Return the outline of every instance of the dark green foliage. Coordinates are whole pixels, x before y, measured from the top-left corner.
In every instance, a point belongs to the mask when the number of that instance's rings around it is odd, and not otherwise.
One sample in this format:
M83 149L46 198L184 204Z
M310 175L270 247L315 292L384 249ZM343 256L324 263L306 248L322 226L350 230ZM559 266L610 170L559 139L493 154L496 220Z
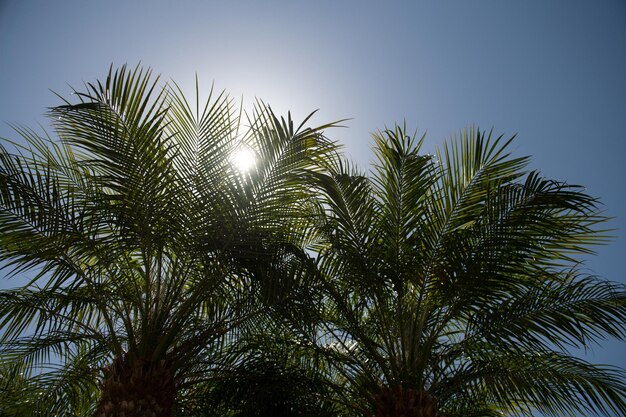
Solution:
M316 360L314 352L309 352L292 339L281 337L255 335L253 340L239 339L237 350L230 353L236 356L231 358L230 365L216 372L212 380L205 385L207 389L204 400L218 410L229 410L233 416L268 417L313 417L334 416L338 414L338 405L333 403L329 383L319 368L321 362Z
M605 240L598 202L579 187L543 178L527 169L528 159L509 156L509 140L470 128L429 156L420 152L422 142L399 127L374 134L376 162L366 174L339 159L336 146L322 132L334 123L311 128L276 115L260 101L251 115L243 115L227 95L211 91L207 102L190 104L175 84L161 86L148 70L120 68L50 111L56 139L17 127L22 143L5 142L0 151L0 259L6 273L33 278L23 287L0 291L0 414L13 416L96 415L230 416L409 416L432 417L530 415L537 410L549 416L626 414L626 391L624 370L590 364L571 353L610 337L625 339L626 293L623 286L588 275L579 259ZM242 173L232 163L233 152L242 147L254 150L256 165Z
M583 188L541 178L537 172L526 172L527 158L510 157L507 140L471 128L433 155L419 154L422 141L408 135L403 127L376 133L374 149L377 159L369 176L340 163L330 175L319 175L319 185L325 207L324 240L318 247L320 272L324 280L325 301L319 319L321 339L313 340L321 349L333 350L334 371L356 405L367 402L362 411L385 417L394 400L423 403L419 398L434 398L436 407L424 415L466 416L471 415L529 415L534 409L549 415L626 413L624 370L595 366L571 356L570 350L590 346L608 336L624 338L626 318L626 293L623 286L587 276L578 261L578 255L590 253L590 246L606 241L598 226L606 219L597 210L597 201L584 193Z
M66 394L89 398L98 388L115 390L105 394L98 415L137 406L137 400L123 398L123 392L140 392L134 370L159 369L158 375L173 375L170 385L185 386L212 373L212 367L200 368L199 362L219 357L235 333L254 327L266 316L274 304L286 303L305 283L300 272L311 257L303 250L311 238L311 209L314 205L307 178L335 156L335 147L321 132L332 124L315 128L295 127L290 117L280 119L260 101L250 116L243 115L227 95L210 92L207 102L190 105L176 85L161 86L149 71L123 69L110 71L105 81L89 84L63 105L49 111L58 140L42 137L30 130L17 128L25 144L9 144L0 149L0 259L9 273L35 272L32 281L20 289L0 291L0 365L9 368L21 364L26 375L32 375L47 401L37 401L36 408L42 413L67 412ZM243 173L230 161L238 147L248 147L256 153L256 165ZM161 415L169 415L168 405Z

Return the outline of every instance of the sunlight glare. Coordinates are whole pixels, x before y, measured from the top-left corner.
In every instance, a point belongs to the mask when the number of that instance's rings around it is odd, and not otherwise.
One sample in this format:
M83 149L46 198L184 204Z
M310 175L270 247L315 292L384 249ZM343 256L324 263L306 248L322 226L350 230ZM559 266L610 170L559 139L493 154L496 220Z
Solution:
M234 151L231 157L231 163L242 173L248 172L251 168L255 166L256 160L254 152L250 148L243 146Z

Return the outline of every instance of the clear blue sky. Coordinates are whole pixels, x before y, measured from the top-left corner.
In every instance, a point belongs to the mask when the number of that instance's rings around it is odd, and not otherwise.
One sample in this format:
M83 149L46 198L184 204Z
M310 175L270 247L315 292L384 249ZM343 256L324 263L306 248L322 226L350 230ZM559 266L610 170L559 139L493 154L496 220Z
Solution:
M428 132L428 149L471 123L509 135L517 133L516 152L533 155L533 167L541 169L545 176L587 186L588 192L603 199L607 214L616 218L609 225L616 229L614 243L598 250L598 256L588 261L589 269L606 278L626 283L623 261L626 254L626 27L626 3L622 0L574 1L463 1L362 2L352 1L111 1L64 0L54 1L0 0L0 136L14 136L4 122L17 122L33 126L42 121L45 108L60 103L48 89L67 95L69 88L104 76L110 64L141 63L187 87L192 84L196 72L207 87L211 82L250 103L258 96L282 113L290 109L298 119L319 107L320 111L314 121L322 122L349 117L348 128L328 133L345 144L350 157L364 166L371 158L369 132L405 119L410 127ZM594 350L589 357L594 361L626 366L625 343L612 343Z

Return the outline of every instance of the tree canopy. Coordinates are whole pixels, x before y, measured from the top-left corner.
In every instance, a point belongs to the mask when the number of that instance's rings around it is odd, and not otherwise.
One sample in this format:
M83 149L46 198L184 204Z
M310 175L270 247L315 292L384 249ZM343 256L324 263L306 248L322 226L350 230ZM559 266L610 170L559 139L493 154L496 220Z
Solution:
M623 339L626 320L626 292L623 286L592 276L582 267L581 257L606 240L599 203L582 188L549 179L527 169L529 158L510 155L510 140L476 128L466 129L432 155L421 152L423 140L400 125L373 134L375 161L367 173L342 158L338 145L325 135L339 121L309 128L310 115L297 125L259 100L248 115L224 92L211 91L202 101L197 80L195 100L190 102L174 82L162 84L148 69L110 69L105 81L90 83L49 111L54 137L16 126L19 141L5 140L0 150L0 258L6 274L29 277L25 286L0 291L0 415L170 416L174 415L442 417L522 415L626 414L626 387L623 369L589 363L573 353L610 337ZM242 148L248 156L247 167L237 167L232 159Z

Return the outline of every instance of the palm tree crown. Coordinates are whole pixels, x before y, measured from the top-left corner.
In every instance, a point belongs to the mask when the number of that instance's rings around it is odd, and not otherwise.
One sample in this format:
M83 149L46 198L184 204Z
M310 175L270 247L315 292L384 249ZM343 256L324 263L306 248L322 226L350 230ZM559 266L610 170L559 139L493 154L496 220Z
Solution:
M626 315L626 294L624 287L585 275L576 256L590 252L589 246L605 240L597 225L605 220L598 211L596 202L579 187L541 178L537 172L524 172L528 159L509 156L509 142L472 128L431 156L419 154L423 140L407 135L406 128L399 127L374 134L376 159L370 177L359 172L346 163L339 163L331 175L319 175L319 186L324 199L325 237L319 246L319 265L325 299L318 319L321 331L308 335L335 362L334 376L347 398L367 415L379 417L404 416L476 416L531 415L533 409L552 416L596 413L626 413L624 375L622 370L592 365L571 355L568 349L586 347L608 335L623 338Z
M104 83L87 84L85 92L76 92L79 102L62 105L49 110L59 143L18 127L27 144L0 151L0 258L13 273L36 271L28 286L0 293L0 317L3 369L18 368L46 387L30 412L89 413L82 399L94 396L94 384L103 368L100 399L94 415L170 415L178 390L204 377L222 346L268 311L268 304L284 302L299 284L299 265L309 260L302 248L310 230L308 176L334 154L336 148L320 131L332 125L294 128L292 118L278 119L264 103L258 102L243 134L244 117L227 95L211 93L204 106L189 104L175 84L160 87L149 71L123 69L110 71ZM256 154L255 164L244 172L233 166L232 153L242 146Z

